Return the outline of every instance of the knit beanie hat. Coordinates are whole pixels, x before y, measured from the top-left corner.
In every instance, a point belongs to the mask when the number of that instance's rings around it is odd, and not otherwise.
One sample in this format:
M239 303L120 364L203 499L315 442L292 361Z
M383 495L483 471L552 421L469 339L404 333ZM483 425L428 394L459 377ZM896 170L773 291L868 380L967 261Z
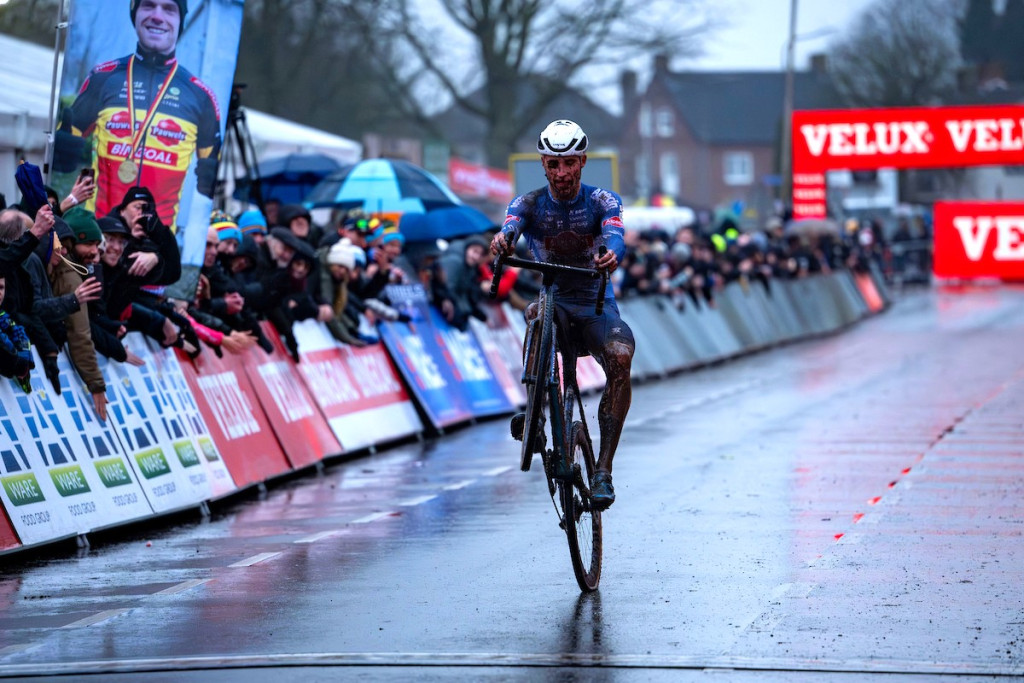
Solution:
M93 242L102 242L103 236L99 226L93 213L84 209L76 207L64 214L64 220L70 228L72 233L72 238L76 243Z
M250 210L241 214L238 218L237 226L244 235L261 234L267 234L267 226L266 221L262 213L258 210Z
M117 209L123 209L134 201L142 200L155 205L155 200L153 195L149 189L145 187L137 187L133 186L127 191Z
M330 249L327 255L327 263L334 265L341 265L351 270L355 265L354 245L344 240L333 245Z
M178 5L180 17L179 32L178 38L185 27L185 21L188 10L187 0L175 0L176 4ZM140 3L140 0L130 0L130 17L133 25L134 25L138 7Z
M211 215L211 227L216 230L220 241L234 239L239 245L242 240L242 233L239 229L237 224L225 213L221 211L213 211Z

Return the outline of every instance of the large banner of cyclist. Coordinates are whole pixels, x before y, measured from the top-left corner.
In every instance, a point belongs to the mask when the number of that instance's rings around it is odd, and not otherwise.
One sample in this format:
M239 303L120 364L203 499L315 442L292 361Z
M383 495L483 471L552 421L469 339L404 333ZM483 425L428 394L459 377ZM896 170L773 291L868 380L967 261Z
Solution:
M52 183L63 198L83 176L92 176L96 190L84 205L100 218L117 209L131 187L145 187L152 191L157 217L178 234L183 264L200 266L216 177L217 162L226 124L241 30L243 3L232 0L75 0L71 7L70 24L59 96L58 130L55 137Z

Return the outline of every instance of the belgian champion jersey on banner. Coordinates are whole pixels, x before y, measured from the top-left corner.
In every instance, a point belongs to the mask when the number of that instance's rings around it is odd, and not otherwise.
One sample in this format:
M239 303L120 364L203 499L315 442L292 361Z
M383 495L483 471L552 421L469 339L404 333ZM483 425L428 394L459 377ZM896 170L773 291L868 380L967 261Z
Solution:
M97 192L86 207L103 216L118 205L130 187L140 185L149 188L155 197L157 214L166 225L175 226L185 176L195 153L201 158L217 157L221 143L218 105L211 89L172 59L137 53L95 67L64 117L62 127L77 136L93 136ZM124 173L126 161L134 161L136 173L132 175L132 164L127 164L128 173ZM129 90L132 94L133 108L128 105ZM134 80L129 89L128 73Z

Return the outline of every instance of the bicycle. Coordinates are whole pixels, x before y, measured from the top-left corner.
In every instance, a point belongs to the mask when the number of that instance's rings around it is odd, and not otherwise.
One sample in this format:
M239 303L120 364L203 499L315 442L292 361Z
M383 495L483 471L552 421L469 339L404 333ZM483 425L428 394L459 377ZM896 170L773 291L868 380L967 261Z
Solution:
M576 378L576 361L581 352L570 344L561 350L555 311L554 279L559 275L579 275L603 280L595 307L596 315L602 315L608 274L596 270L540 262L499 255L494 262L490 294L494 299L504 266L513 266L539 272L544 276L538 299L538 315L528 323L524 343L522 384L526 385L527 404L521 426L513 417L512 436L522 440L520 470L529 471L535 451L541 455L549 491L561 527L566 533L575 577L581 590L587 592L596 590L600 581L602 562L602 532L601 509L593 505L589 485L596 467L593 447ZM548 406L552 448L546 448L544 405ZM573 413L578 405L580 420L574 420ZM559 352L562 356L561 373L558 359Z

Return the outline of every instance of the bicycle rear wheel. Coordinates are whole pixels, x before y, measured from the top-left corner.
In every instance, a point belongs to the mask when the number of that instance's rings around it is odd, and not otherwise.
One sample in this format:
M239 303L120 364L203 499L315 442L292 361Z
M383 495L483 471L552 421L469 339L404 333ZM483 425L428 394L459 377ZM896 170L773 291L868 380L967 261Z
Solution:
M521 471L528 471L531 465L534 448L543 429L543 423L541 418L547 387L548 369L550 368L553 330L553 308L547 296L541 296L540 304L543 308L537 317L526 359L526 385L527 402L525 410L525 420L521 450Z
M564 522L574 573L581 591L588 592L596 590L600 580L602 564L602 524L600 511L591 509L588 491L580 491L580 481L572 483L559 482ZM578 464L584 487L588 486L595 469L595 460L590 440L581 422L577 421L572 426L569 445L571 449L570 455L573 466Z

